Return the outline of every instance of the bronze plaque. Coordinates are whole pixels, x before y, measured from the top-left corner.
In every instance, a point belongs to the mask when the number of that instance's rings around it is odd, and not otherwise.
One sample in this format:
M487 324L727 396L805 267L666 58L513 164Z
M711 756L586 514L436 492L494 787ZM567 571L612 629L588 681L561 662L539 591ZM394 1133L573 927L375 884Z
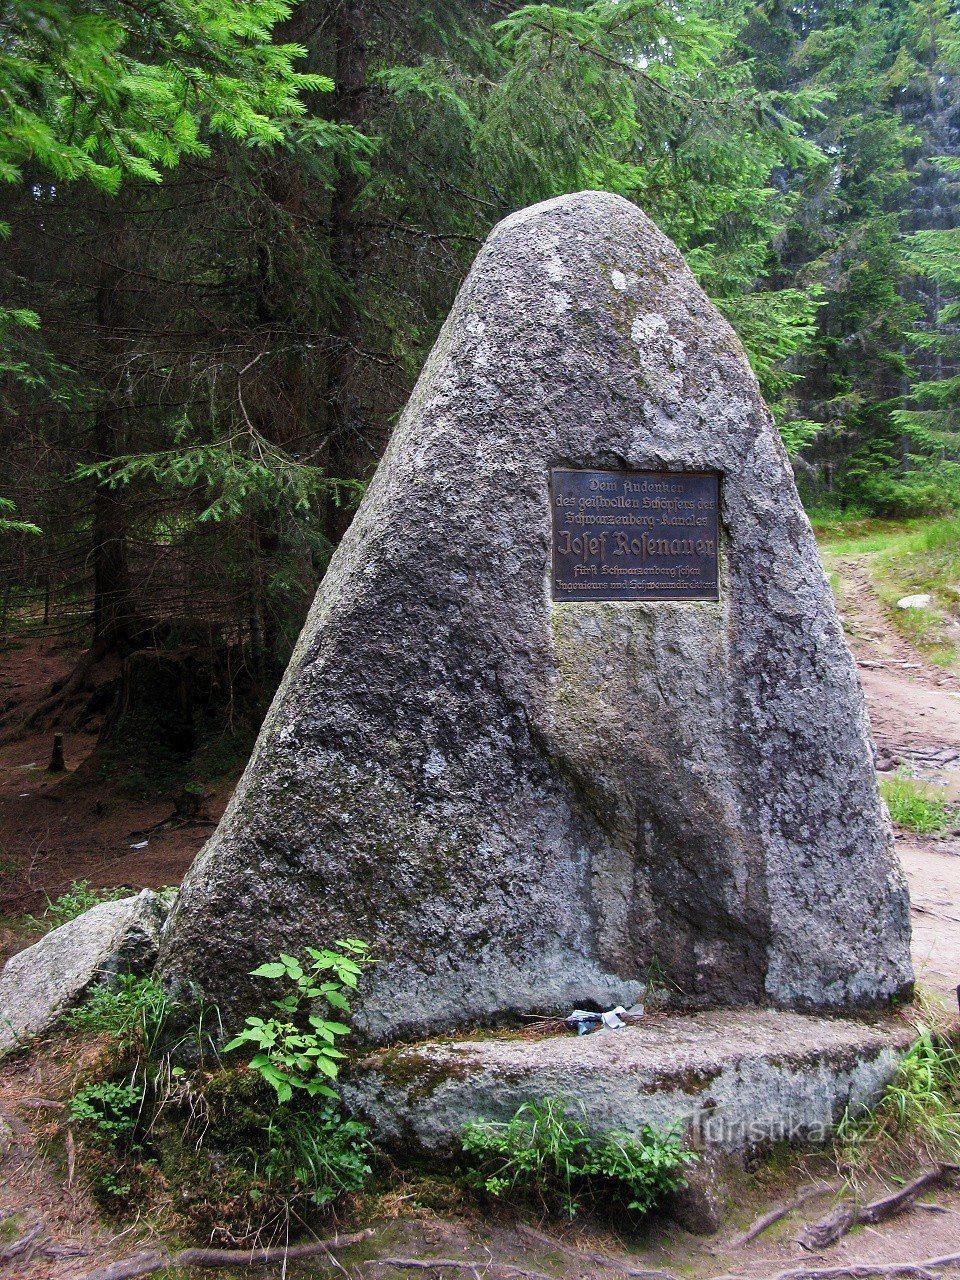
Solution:
M717 600L719 596L718 561L718 518L719 482L716 474L688 472L640 472L558 469L551 470L552 544L552 593L554 601L667 600Z

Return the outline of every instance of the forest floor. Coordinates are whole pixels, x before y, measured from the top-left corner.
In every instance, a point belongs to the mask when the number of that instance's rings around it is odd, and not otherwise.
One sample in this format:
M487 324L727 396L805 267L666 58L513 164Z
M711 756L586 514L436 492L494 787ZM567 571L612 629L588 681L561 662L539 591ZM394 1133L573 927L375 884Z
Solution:
M941 1187L919 1197L913 1208L890 1221L857 1228L833 1245L811 1251L797 1242L804 1223L823 1217L833 1205L829 1197L810 1200L744 1245L737 1240L754 1220L815 1182L836 1180L845 1171L834 1155L781 1152L744 1171L729 1220L718 1235L700 1238L655 1215L629 1228L586 1219L567 1225L506 1212L485 1213L466 1195L432 1175L399 1175L383 1190L347 1206L338 1228L346 1233L372 1227L372 1236L327 1260L266 1267L256 1275L391 1280L417 1273L431 1280L460 1276L506 1280L643 1275L649 1280L796 1277L842 1280L880 1273L926 1280L960 1265L960 1188ZM229 787L215 789L199 822L179 819L171 796L143 802L80 768L94 750L94 735L67 736L65 747L70 774L53 780L44 773L51 742L47 734L0 740L0 874L8 949L26 941L15 911L34 910L78 878L105 885L154 886L178 882L226 801ZM12 1145L0 1173L0 1280L77 1280L100 1266L161 1244L169 1224L140 1220L115 1223L101 1213L75 1169L63 1124L64 1107L93 1047L58 1034L8 1062L0 1079L0 1113L12 1127ZM882 775L910 775L960 802L960 673L950 660L936 665L891 623L892 614L875 579L873 554L834 543L824 550L870 710ZM960 972L960 830L934 836L897 832L897 846L912 889L915 961L921 981L954 1013ZM3 694L26 710L73 658L31 643L3 658ZM858 1189L868 1199L892 1189L897 1179L866 1176ZM166 1268L163 1280L200 1277L200 1270ZM7 1257L8 1242L30 1238L24 1249ZM247 1272L228 1269L217 1274L239 1277Z
M86 731L64 733L65 773L48 774L54 732L48 728L23 732L22 727L53 684L74 669L81 652L76 647L32 635L0 652L0 701L4 726L0 734L0 956L20 948L32 933L23 923L23 913L38 914L76 881L88 881L92 889L122 886L137 889L179 884L191 862L219 819L236 779L216 780L207 787L199 813L188 817L177 812L177 793L137 786L137 779L106 774L95 752L99 723L92 720Z

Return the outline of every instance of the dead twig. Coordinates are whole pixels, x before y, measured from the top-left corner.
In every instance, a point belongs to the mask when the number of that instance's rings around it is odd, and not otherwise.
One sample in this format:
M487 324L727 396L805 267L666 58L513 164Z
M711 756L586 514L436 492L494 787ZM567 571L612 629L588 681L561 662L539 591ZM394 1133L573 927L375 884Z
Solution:
M846 1202L824 1218L808 1225L798 1238L797 1242L801 1247L810 1251L817 1251L836 1242L856 1225L877 1223L894 1216L908 1208L919 1193L928 1187L939 1184L950 1174L957 1171L957 1166L944 1164L929 1169L895 1193L859 1207L855 1202Z
M789 1202L775 1208L758 1218L745 1233L733 1240L730 1247L739 1249L754 1240L765 1231L811 1200L840 1190L841 1183L820 1184L806 1189Z
M136 1280L166 1268L187 1268L192 1267L212 1269L230 1267L260 1267L286 1263L319 1256L334 1250L350 1247L374 1235L376 1230L369 1228L359 1232L297 1246L246 1250L232 1249L190 1248L174 1253L162 1249L146 1250L130 1257L86 1273L79 1280Z

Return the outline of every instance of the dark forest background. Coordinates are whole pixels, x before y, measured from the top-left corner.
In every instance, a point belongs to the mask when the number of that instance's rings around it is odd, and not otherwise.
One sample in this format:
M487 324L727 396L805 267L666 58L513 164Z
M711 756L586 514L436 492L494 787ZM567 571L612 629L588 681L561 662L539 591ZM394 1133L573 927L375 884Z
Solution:
M960 19L948 0L830 0L807 4L729 0L601 0L517 6L504 0L278 2L113 0L89 3L0 3L0 395L3 469L0 473L0 630L54 627L85 645L73 674L51 691L39 719L114 717L144 699L154 719L170 713L169 749L191 751L200 706L213 722L247 707L252 723L277 682L317 585L477 248L498 218L532 201L591 186L634 199L681 247L705 288L743 337L811 508L885 517L950 514L960 503ZM123 670L104 693L95 669Z

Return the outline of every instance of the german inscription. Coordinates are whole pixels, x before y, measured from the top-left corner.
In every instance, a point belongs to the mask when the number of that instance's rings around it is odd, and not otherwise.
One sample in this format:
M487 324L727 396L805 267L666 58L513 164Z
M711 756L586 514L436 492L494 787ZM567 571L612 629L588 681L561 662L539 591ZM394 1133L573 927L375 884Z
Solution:
M638 472L555 469L551 470L551 502L553 517L553 555L552 596L556 601L653 600L717 600L719 596L718 561L718 478L715 474L686 472Z

